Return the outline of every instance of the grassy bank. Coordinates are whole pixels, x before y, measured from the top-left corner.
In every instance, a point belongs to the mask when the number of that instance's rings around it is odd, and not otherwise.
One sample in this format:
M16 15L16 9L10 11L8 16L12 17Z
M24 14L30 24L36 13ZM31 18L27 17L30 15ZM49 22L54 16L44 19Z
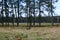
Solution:
M0 27L0 40L60 40L60 27L33 27L29 30L26 30L26 28L16 27Z

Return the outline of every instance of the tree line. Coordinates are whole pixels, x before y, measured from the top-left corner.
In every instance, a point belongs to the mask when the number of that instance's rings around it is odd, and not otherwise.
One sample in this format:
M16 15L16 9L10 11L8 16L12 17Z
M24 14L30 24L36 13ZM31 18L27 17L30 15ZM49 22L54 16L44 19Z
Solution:
M19 22L22 17L22 15L26 14L25 15L25 16L27 19L27 26L29 22L30 27L29 25L29 28L31 28L32 23L31 19L32 20L33 17L33 25L35 26L36 21L35 23L35 21L37 16L35 15L38 15L38 19L39 25L40 27L42 15L40 14L44 14L46 11L48 14L48 16L51 16L51 22L53 26L53 20L52 22L53 18L53 15L55 7L54 5L57 1L58 3L58 0L1 0L0 3L0 19L3 19L1 21L2 27L4 24L4 18L5 16L6 24L7 25L9 25L9 20L10 16L12 19L11 19L14 27L15 19L16 17L17 22L17 26L19 26L19 23L21 22Z

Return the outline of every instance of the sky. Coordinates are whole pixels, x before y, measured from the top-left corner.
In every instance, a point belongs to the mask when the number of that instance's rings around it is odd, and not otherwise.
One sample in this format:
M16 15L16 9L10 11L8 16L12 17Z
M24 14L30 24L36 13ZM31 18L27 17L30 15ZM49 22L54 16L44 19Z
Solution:
M54 14L52 15L56 16L60 16L60 0L58 0L58 2L53 5L57 8L54 9ZM45 13L48 17L48 13L46 12ZM44 16L43 13L42 16Z
M57 0L59 1L55 4L56 8L55 11L56 15L60 16L60 0Z

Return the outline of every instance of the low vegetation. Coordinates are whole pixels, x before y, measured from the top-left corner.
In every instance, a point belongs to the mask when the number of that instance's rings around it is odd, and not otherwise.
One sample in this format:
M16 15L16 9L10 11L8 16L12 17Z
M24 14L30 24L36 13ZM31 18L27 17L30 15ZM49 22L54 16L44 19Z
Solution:
M27 29L25 27L21 28L23 27L0 27L0 40L60 40L60 27L33 27L29 30L25 30Z

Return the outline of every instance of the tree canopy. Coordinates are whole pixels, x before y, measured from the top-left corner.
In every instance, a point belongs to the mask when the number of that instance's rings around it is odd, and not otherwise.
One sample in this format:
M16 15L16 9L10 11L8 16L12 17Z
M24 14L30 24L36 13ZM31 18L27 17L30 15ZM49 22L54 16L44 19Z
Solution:
M19 24L19 20L22 16L24 13L25 17L27 17L28 21L30 21L30 24L32 20L31 19L34 19L34 25L35 25L35 18L38 17L38 20L39 20L39 25L41 23L41 17L42 15L41 14L44 14L45 15L44 13L47 12L48 14L51 14L51 15L47 15L52 17L52 20L53 20L54 9L55 9L55 7L54 4L59 1L58 0L2 0L0 1L0 6L1 8L0 8L0 14L2 18L4 16L6 17L6 22L8 20L9 17L12 17L13 18L13 21L14 21L14 18L16 18L17 19L17 26ZM53 21L52 21L53 24ZM9 22L9 21L8 22ZM14 22L13 23L14 23Z

